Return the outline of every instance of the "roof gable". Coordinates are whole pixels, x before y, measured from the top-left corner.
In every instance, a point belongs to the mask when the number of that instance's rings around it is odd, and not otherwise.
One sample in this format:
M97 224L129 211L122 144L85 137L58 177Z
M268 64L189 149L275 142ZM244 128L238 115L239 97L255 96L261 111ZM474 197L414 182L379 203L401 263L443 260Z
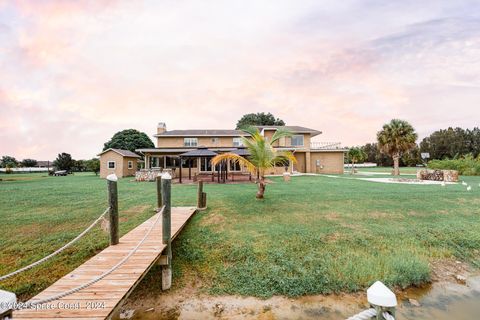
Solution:
M112 151L118 154L119 154L124 157L127 157L142 158L137 154L128 150L112 148L110 148L104 151L97 155L99 155L99 156L109 151Z

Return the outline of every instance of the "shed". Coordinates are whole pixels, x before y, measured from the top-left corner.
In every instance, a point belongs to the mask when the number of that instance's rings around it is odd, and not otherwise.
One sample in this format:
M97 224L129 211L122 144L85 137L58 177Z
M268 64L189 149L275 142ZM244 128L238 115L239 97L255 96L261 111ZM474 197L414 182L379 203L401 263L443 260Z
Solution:
M137 169L137 163L141 157L135 153L128 150L110 148L97 155L100 156L100 178L106 178L110 174L114 173L119 177L134 176Z

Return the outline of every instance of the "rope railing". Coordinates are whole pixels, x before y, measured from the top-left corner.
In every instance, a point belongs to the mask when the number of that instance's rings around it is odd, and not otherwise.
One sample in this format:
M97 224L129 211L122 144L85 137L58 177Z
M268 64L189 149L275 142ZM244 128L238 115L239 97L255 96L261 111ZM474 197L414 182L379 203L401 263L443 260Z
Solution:
M108 207L100 216L81 233L76 237L66 244L52 253L37 261L8 274L0 276L0 282L6 279L14 276L30 269L42 263L59 254L68 248L79 240L95 226L109 211L111 207Z
M375 308L370 308L363 311L362 311L355 315L348 318L347 320L368 320L373 318L377 316L377 312ZM391 314L387 312L383 312L382 315L384 320L395 320L395 318Z
M157 217L148 230L144 236L134 248L120 261L111 268L103 273L99 276L82 285L61 293L44 299L33 301L29 301L23 304L20 304L15 310L30 308L39 305L51 302L62 298L77 292L90 286L101 280L113 272L125 263L132 255L136 253L139 248L145 241L148 237L162 216L165 206L160 209Z

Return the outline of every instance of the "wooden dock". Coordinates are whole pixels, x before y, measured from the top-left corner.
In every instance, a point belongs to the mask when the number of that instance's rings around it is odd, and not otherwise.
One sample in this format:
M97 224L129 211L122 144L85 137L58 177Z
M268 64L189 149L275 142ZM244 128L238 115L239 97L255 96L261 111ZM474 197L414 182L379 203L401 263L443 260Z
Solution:
M162 242L162 220L160 219L146 240L139 248L127 261L112 273L93 285L59 300L38 306L36 310L31 309L15 311L12 319L75 319L79 320L104 319L111 317L116 310L127 297L155 263L166 246ZM33 298L32 301L43 299L79 286L100 275L114 266L138 244L157 218L158 213L131 231L120 239L120 243L114 246L110 246L99 253L70 273L60 279L51 286ZM176 237L188 220L196 212L196 207L173 207L171 211L171 228L172 238Z

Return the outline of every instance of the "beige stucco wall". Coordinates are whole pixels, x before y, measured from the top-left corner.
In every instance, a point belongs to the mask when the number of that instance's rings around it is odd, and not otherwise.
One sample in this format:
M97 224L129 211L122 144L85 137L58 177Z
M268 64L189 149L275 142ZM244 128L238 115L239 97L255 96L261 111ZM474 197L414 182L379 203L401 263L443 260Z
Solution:
M211 148L220 147L233 147L233 137L198 137L198 146L203 146ZM184 147L184 137L157 137L157 147L161 148ZM214 138L218 138L218 142L213 142L212 139ZM195 136L190 137L195 139Z
M311 152L311 172L314 173L337 174L344 174L344 151L333 152L329 151L324 152ZM316 163L318 159L320 161L320 168Z
M106 178L110 174L114 173L119 177L134 176L137 168L137 158L129 157L125 157L113 151L108 151L100 156L100 178ZM115 161L115 169L108 169L108 161ZM133 165L132 169L128 169L128 161L132 161Z

